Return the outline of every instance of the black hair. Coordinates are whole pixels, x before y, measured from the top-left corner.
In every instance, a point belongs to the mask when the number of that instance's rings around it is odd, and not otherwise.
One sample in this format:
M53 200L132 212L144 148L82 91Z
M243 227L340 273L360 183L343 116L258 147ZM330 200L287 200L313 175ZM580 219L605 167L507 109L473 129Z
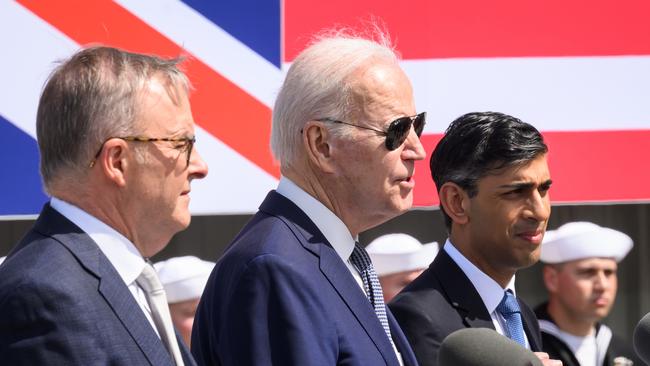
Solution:
M517 118L498 112L472 112L459 117L450 124L445 133L433 152L430 161L431 173L439 194L442 185L448 182L453 182L466 191L469 197L474 197L477 193L477 181L492 172L505 168L526 163L547 152L548 148L540 132L531 125ZM441 204L440 208L448 230L451 230L451 218L446 214Z

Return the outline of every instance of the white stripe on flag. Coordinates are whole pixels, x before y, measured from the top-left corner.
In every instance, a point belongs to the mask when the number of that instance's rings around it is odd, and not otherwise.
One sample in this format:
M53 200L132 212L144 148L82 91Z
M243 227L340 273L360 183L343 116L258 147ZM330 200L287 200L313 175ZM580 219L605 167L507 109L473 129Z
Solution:
M179 45L186 49L199 59L267 106L272 107L277 91L283 80L283 73L279 69L222 29L193 9L180 1L172 0L157 0L154 6L149 2L137 0L117 0L121 5Z
M36 129L35 124L37 107L41 91L48 76L56 65L55 61L67 58L70 54L78 49L79 45L68 38L62 33L14 1L0 1L0 12L2 16L0 22L0 48L7 51L5 55L0 62L0 68L2 75L0 85L0 113L31 137L36 137Z
M209 174L205 179L193 181L192 186L190 206L192 214L247 214L255 212L269 190L277 188L277 180L254 164L201 128L195 126L197 139L196 147L200 154L209 166Z
M545 131L643 129L650 129L650 56L628 56L624 57L529 58L462 59L403 61L402 65L412 81L418 111L428 111L428 118L425 133L442 133L452 120L465 113L473 111L499 111L518 117Z

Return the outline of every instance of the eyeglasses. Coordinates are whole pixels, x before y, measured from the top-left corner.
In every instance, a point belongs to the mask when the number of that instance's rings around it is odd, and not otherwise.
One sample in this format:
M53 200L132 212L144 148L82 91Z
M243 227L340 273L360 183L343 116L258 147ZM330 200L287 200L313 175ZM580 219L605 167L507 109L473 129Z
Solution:
M186 153L186 167L189 166L189 162L192 154L193 146L195 144L196 140L195 136L190 137L176 138L153 138L134 136L128 136L126 137L111 137L105 140L98 151L95 155L89 166L91 169L95 164L96 160L100 155L105 143L109 140L115 138L133 142L166 142L181 143L173 148L181 150Z
M424 126L426 122L426 112L422 112L422 113L412 116L401 117L391 122L387 130L384 131L369 127L354 124L330 118L324 118L316 119L316 121L337 123L351 126L376 132L386 137L385 143L386 147L389 151L393 151L403 144L406 139L407 138L412 125L417 136L420 137L423 131Z

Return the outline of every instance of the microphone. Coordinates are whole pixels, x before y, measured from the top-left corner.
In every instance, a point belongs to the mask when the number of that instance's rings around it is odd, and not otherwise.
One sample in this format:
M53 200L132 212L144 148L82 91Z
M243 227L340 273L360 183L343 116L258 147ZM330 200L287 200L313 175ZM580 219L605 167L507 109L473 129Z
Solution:
M442 343L438 355L438 366L502 366L506 365L511 366L542 366L543 364L533 352L523 347L518 343L498 333L494 330L487 328L464 328L456 331L447 336Z
M650 364L650 313L648 313L640 320L634 331L633 338L633 342L634 348L637 354L646 364Z

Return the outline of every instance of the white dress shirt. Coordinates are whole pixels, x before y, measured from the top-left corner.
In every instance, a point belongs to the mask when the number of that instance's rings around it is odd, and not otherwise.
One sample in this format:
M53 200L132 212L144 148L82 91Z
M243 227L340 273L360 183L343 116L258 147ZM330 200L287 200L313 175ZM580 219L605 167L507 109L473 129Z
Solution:
M287 198L299 207L310 219L314 223L334 249L354 278L362 292L367 295L364 288L362 279L360 274L351 263L349 259L354 249L356 240L352 236L346 225L331 211L326 206L299 187L288 178L281 176L276 192ZM400 365L403 365L403 359L393 343L393 347Z
M585 337L577 336L571 334L560 330L558 330L558 335L561 340L564 341L571 350L581 366L598 366L597 356L598 354L598 349L595 330L593 328L591 333Z
M158 334L144 291L137 285L136 280L144 268L146 262L133 243L121 234L106 224L78 207L52 196L50 203L51 207L57 211L80 228L97 244L99 248L116 270L151 324L154 331Z
M507 335L504 330L506 322L502 315L496 309L504 295L504 291L509 290L516 296L515 287L515 277L514 275L504 290L497 282L482 271L471 262L447 239L443 249L461 269L470 281L479 294L487 310L490 315L497 332L503 335ZM524 331L524 336L526 343L526 347L530 349L530 344Z

